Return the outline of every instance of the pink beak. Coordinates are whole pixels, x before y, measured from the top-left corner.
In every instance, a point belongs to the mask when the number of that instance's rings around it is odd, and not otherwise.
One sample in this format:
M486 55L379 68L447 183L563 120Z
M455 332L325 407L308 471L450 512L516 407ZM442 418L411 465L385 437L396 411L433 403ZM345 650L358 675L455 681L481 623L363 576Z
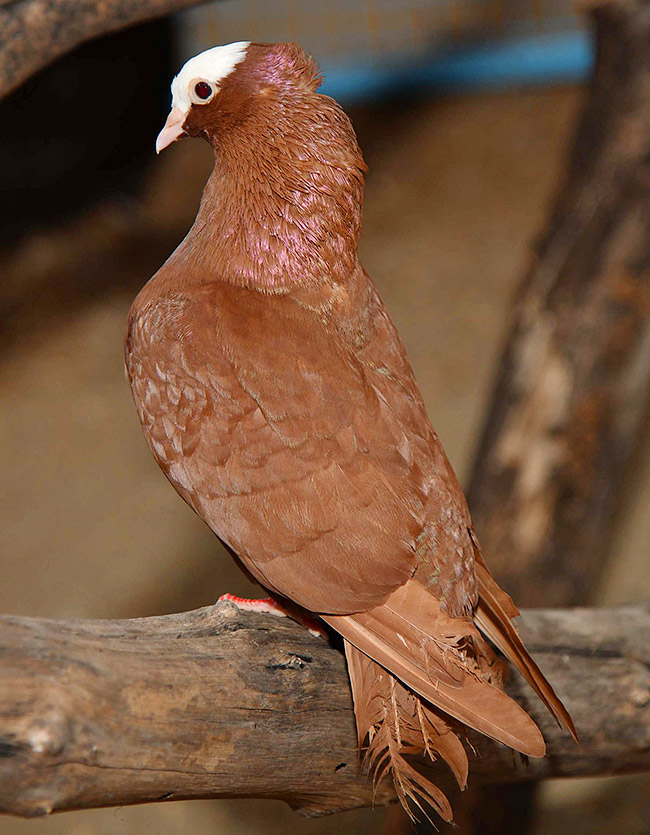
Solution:
M158 154L165 148L181 137L184 133L183 128L183 123L187 114L177 108L173 108L169 114L163 128L158 135L156 142L156 153Z

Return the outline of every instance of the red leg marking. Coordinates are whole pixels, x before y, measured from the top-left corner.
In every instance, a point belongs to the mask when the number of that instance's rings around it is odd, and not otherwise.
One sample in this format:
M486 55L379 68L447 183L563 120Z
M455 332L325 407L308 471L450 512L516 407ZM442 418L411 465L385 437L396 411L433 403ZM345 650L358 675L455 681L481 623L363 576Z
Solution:
M327 633L318 618L286 608L272 598L256 599L247 599L229 593L225 593L219 597L218 602L232 602L239 610L268 614L280 617L288 617L299 623L314 636L327 639Z

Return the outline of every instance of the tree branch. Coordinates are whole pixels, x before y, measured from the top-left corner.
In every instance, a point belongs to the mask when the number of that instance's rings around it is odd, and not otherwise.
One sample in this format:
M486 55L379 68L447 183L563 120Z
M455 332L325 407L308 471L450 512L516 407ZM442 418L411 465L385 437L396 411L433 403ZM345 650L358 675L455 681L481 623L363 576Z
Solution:
M99 3L94 0L0 0L0 98L5 96L33 74L81 44L96 37L199 4L206 0L103 0Z
M242 613L230 603L181 614L124 621L47 620L4 616L0 620L0 810L28 817L55 811L173 799L232 797L279 798L306 814L320 814L372 804L372 788L357 767L357 748L348 679L342 653L290 621ZM479 753L472 765L474 780L535 780L558 775L608 774L650 769L650 606L598 610L528 611L522 622L523 635L575 718L583 742L579 747L558 729L526 686L514 680L510 690L542 727L549 744L549 757L524 763L504 747L473 734L469 739ZM394 798L388 780L378 789L378 804Z
M470 509L492 573L521 606L584 605L594 593L609 554L615 512L633 457L645 432L650 401L650 83L650 0L622 0L595 4L591 14L597 45L596 65L576 131L564 179L530 268L521 284L468 495Z
M468 493L469 506L492 574L521 606L583 606L593 600L608 560L616 510L638 448L646 431L650 396L650 183L648 162L650 151L650 2L646 0L580 0L595 36L596 61L559 189L534 256L520 286ZM474 832L497 826L501 834L525 835L531 823L532 786L483 791L474 803Z

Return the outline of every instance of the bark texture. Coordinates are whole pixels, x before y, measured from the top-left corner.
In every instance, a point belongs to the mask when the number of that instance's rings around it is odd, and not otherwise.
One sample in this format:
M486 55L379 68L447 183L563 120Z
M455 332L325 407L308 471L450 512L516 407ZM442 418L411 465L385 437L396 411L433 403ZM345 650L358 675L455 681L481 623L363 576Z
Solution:
M93 38L151 19L159 17L199 4L202 0L94 0L0 0L0 98L4 97L29 77L65 53Z
M348 677L342 653L291 621L241 612L228 602L178 615L121 621L45 620L4 616L0 620L0 811L31 817L61 810L189 798L258 797L282 799L305 814L322 814L371 804L373 791L366 777L359 773L355 730ZM523 618L522 634L575 718L583 742L580 747L558 729L529 689L516 679L510 690L542 726L550 748L546 758L525 763L510 750L473 733L469 738L478 755L472 762L473 780L535 780L558 775L608 774L650 769L650 606L600 610L528 611ZM377 791L376 803L394 800L388 780Z

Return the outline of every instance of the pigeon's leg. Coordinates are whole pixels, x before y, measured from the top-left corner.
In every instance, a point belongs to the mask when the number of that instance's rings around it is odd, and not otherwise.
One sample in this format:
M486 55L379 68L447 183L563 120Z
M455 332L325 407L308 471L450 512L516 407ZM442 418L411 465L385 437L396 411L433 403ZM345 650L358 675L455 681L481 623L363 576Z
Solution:
M218 602L232 602L239 610L268 614L280 617L288 617L296 621L316 637L328 638L327 632L319 619L303 610L295 608L287 608L272 598L254 599L243 598L229 593L225 593L219 597Z

